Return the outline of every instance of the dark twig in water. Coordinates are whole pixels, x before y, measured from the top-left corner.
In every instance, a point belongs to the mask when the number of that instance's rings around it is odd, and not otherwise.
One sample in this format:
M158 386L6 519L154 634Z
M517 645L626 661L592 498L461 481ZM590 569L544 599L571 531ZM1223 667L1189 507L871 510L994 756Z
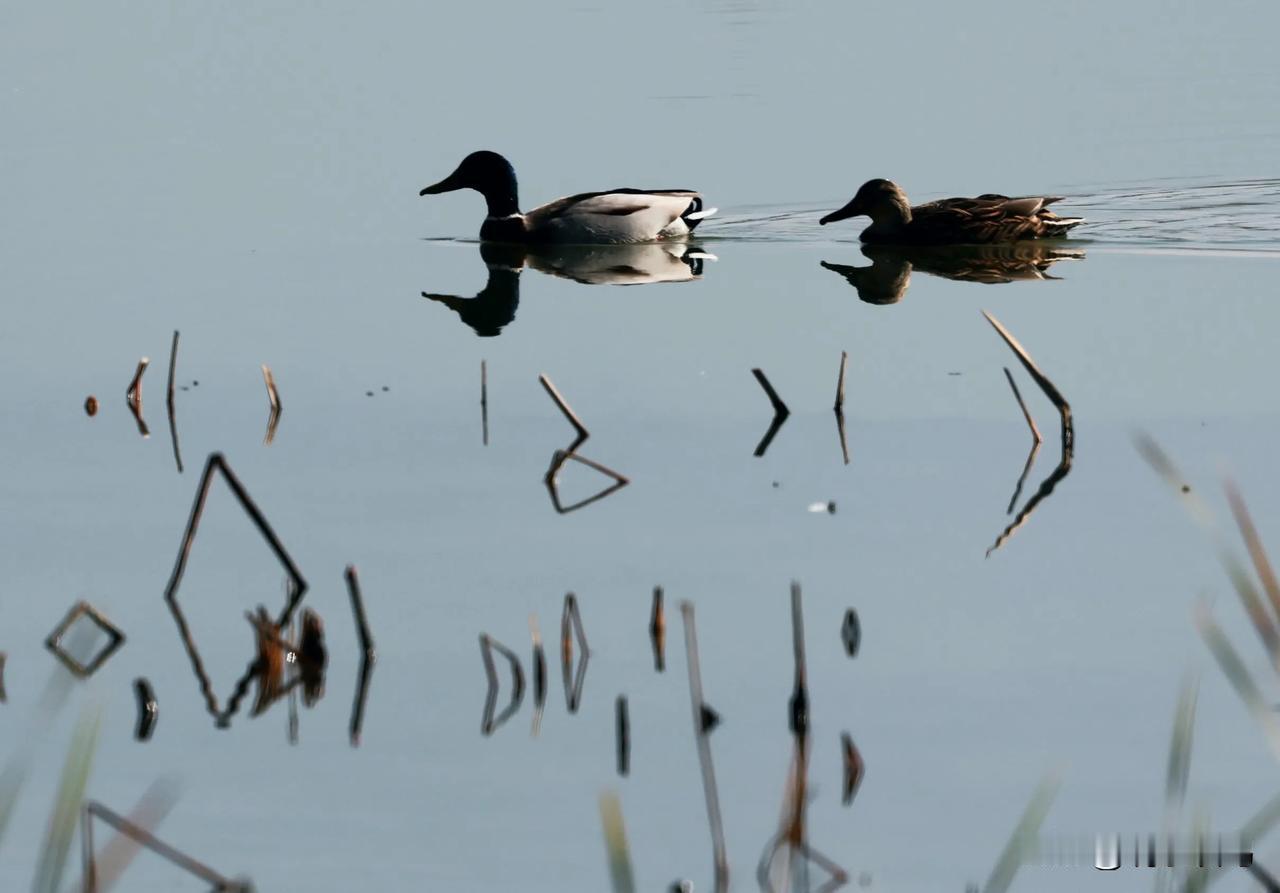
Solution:
M714 713L704 702L699 664L694 611L692 603L683 600L680 606L684 628L692 714L702 776L713 849L715 893L725 893L728 889L729 872L723 827L706 720L708 712Z
M45 646L76 676L81 679L89 677L101 667L110 656L124 644L126 638L124 633L95 608L82 600L73 606L46 639ZM61 645L63 637L81 617L86 617L100 629L108 638L107 644L94 654L85 664Z
M1027 477L1034 464L1036 458L1041 445L1040 441L1034 441L1028 455L1022 471L1019 477L1009 503L1007 507L1006 514L1012 514L1023 489Z
M654 656L655 670L662 673L665 668L665 626L664 591L662 586L654 586L649 629Z
M85 890L98 890L97 868L93 849L92 820L96 817L116 830L207 884L212 885L214 890L232 893L249 893L253 886L247 882L230 879L157 838L149 831L121 816L96 801L88 801L82 809L82 841L84 856Z
M561 661L567 708L570 713L576 713L580 704L585 676L590 654L576 598L572 592L565 595L561 626ZM574 640L575 636L581 652L577 664L577 671L573 672L574 656Z
M483 735L488 736L507 721L516 711L522 701L524 690L524 675L518 658L514 652L486 634L481 634L479 638L481 650L487 681L487 691L481 729ZM507 707L495 718L494 712L499 686L499 682L492 654L492 650L496 650L509 661L512 672L512 694Z
M589 437L589 432L556 388L547 375L541 373L538 380L575 430L578 436L569 449L570 453Z
M171 440L176 466L180 474L184 472L184 468L181 457L178 437L176 428L175 385L176 361L179 339L179 330L174 330L169 361L166 394L167 415L171 436Z
M1000 548L1006 540L1023 525L1038 505L1051 494L1058 484L1070 471L1073 457L1074 435L1071 407L1056 387L1039 369L1024 348L1001 323L990 314L983 310L984 316L1019 359L1028 373L1059 411L1061 423L1061 455L1060 462L1041 484L1036 493L1031 496L1021 511L997 538L987 552L987 556Z
M837 391L834 406L834 411L844 464L849 465L849 455L845 425L845 419L843 409L845 398L845 383L848 352L842 351L838 377Z
M290 578L289 596L285 606L275 623L277 629L285 628L309 586L272 528L230 467L221 453L212 453L209 457L199 483L172 574L166 587L164 597L173 615L210 713L220 726L226 726L256 673L256 658L237 683L234 692L225 711L220 709L184 615L177 600L177 596L212 483L214 472L220 472L234 495Z
M134 687L138 705L138 718L135 733L135 739L139 741L146 741L151 738L158 716L158 702L149 681L144 677L135 678Z
M275 436L281 413L281 405L273 373L269 367L265 363L261 367L269 401L269 414L266 432L264 436L264 445L271 445Z
M535 615L530 615L529 626L533 646L531 670L534 702L534 714L531 729L531 736L536 737L539 733L545 705L547 672L545 654L540 633Z
M807 737L809 729L809 696L808 692L801 591L800 584L794 580L791 584L791 603L793 638L794 672L793 692L789 704L789 721L791 733L803 741Z
M143 405L141 387L141 379L150 362L148 357L142 357L139 362L134 375L127 389L126 396L127 404L136 421L141 436L145 438L149 437L149 430L143 418Z
M1034 463L1042 442L1042 436L1022 397L1009 368L1004 366L1004 373L1033 436L1033 442L1023 469L1007 508L1006 514L1012 514L1021 493L1027 477Z
M361 740L364 713L367 701L369 687L375 664L375 659L372 654L366 654L361 662L353 704L349 727L349 739L352 747L358 747Z
M4 672L7 659L7 652L0 652L0 703L7 703L7 694L4 682Z
M357 572L354 565L349 565L343 570L352 606L354 620L362 653L362 658L350 723L350 739L352 747L357 747L360 742L363 719L369 684L376 659L376 651L366 615Z
M360 586L357 571L354 565L347 565L344 571L344 577L346 581L352 606L354 619L362 651L366 656L373 657L375 653L375 649L366 615Z
M860 620L855 609L851 607L846 612L841 627L841 637L848 657L855 657L860 647L861 633Z
M763 457L773 439L790 414L789 409L776 392L761 369L753 368L752 373L764 390L774 410L774 415L768 429L754 451L755 457Z
M487 369L485 360L481 360L481 397L480 402L482 413L482 442L487 447L489 439L488 419L487 380Z
M615 702L617 749L617 770L619 775L625 777L629 775L630 765L630 725L628 703L626 695L619 695Z
M95 856L85 851L82 858L93 862L95 887L89 888L84 877L67 892L89 890L95 893L112 889L125 872L142 847L141 843L127 834L117 831ZM160 779L151 784L129 812L127 818L129 822L152 833L168 815L177 801L176 787L171 781Z
M581 456L571 451L582 441L576 441L569 451L556 450L544 478L544 483L548 490L554 509L561 514L566 514L587 506L608 496L631 483L627 477L601 464ZM592 495L567 506L562 504L559 493L559 474L565 464L570 460L576 461L613 479L613 484Z

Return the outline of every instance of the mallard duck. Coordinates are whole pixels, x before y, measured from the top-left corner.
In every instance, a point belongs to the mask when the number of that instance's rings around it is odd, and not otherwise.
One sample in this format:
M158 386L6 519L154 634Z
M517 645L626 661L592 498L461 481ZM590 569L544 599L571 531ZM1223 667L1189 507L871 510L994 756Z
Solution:
M860 215L870 216L872 224L861 232L861 241L909 245L1008 242L1027 239L1062 237L1073 227L1083 222L1083 218L1063 218L1047 210L1049 204L1060 201L1060 197L1011 197L986 193L975 198L949 198L911 207L905 194L893 181L874 179L864 184L850 202L820 219L822 225Z
M643 190L628 188L580 194L562 198L523 213L519 210L516 175L512 166L500 153L479 150L468 155L450 176L421 190L420 197L468 188L481 192L487 203L487 215L479 233L482 241L530 244L607 244L646 242L687 236L701 220L715 212L716 208L704 209L701 194L691 190Z

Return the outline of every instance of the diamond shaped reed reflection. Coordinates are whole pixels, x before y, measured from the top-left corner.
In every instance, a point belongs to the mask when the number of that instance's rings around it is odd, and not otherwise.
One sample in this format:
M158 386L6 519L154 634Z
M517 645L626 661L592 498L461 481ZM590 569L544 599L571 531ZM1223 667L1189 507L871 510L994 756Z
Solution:
M96 609L82 600L77 602L47 638L45 644L64 664L73 674L80 678L88 678L125 642L125 634ZM107 636L107 642L84 662L62 647L62 640L69 630L85 617Z

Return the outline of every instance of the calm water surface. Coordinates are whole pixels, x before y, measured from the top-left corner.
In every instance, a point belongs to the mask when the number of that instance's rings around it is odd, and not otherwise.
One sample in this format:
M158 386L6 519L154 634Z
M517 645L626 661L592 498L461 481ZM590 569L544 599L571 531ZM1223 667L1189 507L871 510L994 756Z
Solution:
M1275 794L1273 757L1194 631L1190 607L1201 592L1274 701L1280 696L1211 546L1133 449L1137 429L1158 437L1227 525L1217 482L1227 472L1242 486L1265 541L1280 532L1275 344L1280 231L1276 104L1275 9L1245 2L1203 9L1085 4L1069 14L1011 4L905 7L813 1L795 3L318 6L303 13L232 7L15 7L0 11L0 112L10 124L0 154L3 417L0 648L8 653L0 757L35 749L0 855L3 889L29 884L75 717L86 703L105 708L90 796L124 812L155 778L176 777L183 793L158 833L225 873L251 875L259 889L607 890L597 795L620 793L639 889L658 891L680 876L711 890L711 854L690 714L678 601L696 604L705 696L725 720L711 737L735 890L755 889L755 862L777 826L790 752L790 580L803 583L813 721L811 843L875 890L958 890L985 879L1039 778L1056 766L1064 779L1045 831L1157 830L1176 690L1186 669L1204 670L1188 801L1230 832ZM215 729L162 596L205 458L221 450L302 568L331 649L326 691L290 745L285 704ZM664 250L523 260L479 251L480 199L469 192L418 200L416 191L482 145L505 151L521 173L525 205L594 186L694 184L724 210L699 230L697 259ZM851 225L815 225L869 176L892 176L918 201L954 194L1051 192L1091 222L1052 265L866 257ZM255 653L245 610L283 604L281 570L221 483L212 494L179 596L220 700ZM554 659L541 734L531 737L531 698L491 737L479 733L486 685L476 637L484 631L515 649L529 671L528 617L535 614L553 657L563 594L576 592L592 651L580 709L569 715ZM1077 443L1071 475L990 558L1031 443L1001 368L1011 367L1046 438L1020 502L1058 462L1057 415L978 312L985 308L1010 328L1072 403ZM87 598L125 631L128 643L43 726L36 705L56 664L41 643L72 602ZM548 373L593 433L580 453L625 474L631 484L576 512L556 514L541 477L573 433L537 382ZM347 738L360 653L341 574L358 565L378 655L358 749ZM1025 868L1017 889L1133 888L1146 874ZM141 857L120 890L204 889L158 859ZM164 379L172 330L181 329L175 414L185 472L178 473L165 416ZM667 671L655 673L647 632L652 586L668 592ZM856 740L868 772L852 808L841 807L840 732ZM134 742L134 677L150 678L161 706L154 739ZM762 457L753 456L772 416L753 369L762 367L793 412ZM630 698L632 775L615 775L613 702ZM849 353L846 464L830 409L841 350ZM608 481L573 463L560 476L565 503L588 497ZM153 360L143 382L144 440L123 397L139 356ZM273 368L284 410L270 447L260 364ZM864 628L858 657L844 656L838 626L852 605ZM480 363L487 367L488 440L481 444ZM1258 858L1280 865L1270 838Z

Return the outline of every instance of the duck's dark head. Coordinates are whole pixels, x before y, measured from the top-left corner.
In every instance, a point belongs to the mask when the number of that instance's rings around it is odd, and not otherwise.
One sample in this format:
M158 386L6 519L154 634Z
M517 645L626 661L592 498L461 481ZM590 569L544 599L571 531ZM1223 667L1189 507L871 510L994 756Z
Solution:
M443 180L421 190L420 196L438 194L468 188L478 191L486 198L489 216L502 217L519 213L518 204L517 181L513 167L503 156L495 152L482 150L474 152L467 156L451 174Z
M891 181L877 178L866 182L845 206L822 217L819 222L821 225L863 215L870 217L874 223L887 224L904 224L911 221L910 205L904 192Z

